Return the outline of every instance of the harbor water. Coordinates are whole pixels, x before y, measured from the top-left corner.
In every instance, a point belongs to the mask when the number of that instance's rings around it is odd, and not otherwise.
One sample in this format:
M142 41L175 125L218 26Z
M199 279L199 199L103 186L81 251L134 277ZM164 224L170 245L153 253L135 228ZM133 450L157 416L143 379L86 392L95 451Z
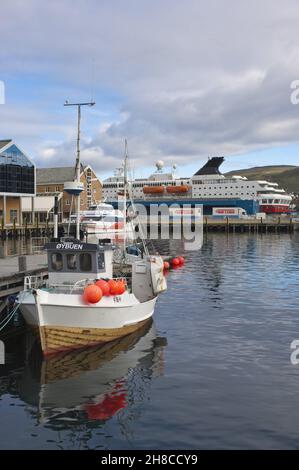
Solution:
M6 345L6 363L0 366L0 449L254 449L299 448L299 366L291 363L291 343L299 337L299 234L241 234L207 233L201 250L184 252L182 241L155 241L155 246L164 254L184 254L187 264L168 273L168 291L159 297L153 323L148 325L141 332L103 349L99 347L57 356L47 361L43 360L30 331Z

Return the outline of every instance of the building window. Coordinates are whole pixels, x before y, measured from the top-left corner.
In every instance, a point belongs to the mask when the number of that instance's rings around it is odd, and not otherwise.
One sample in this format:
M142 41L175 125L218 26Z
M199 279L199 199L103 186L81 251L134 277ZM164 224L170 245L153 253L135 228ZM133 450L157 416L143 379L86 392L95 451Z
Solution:
M5 151L1 153L0 164L0 192L15 193L22 193L33 194L34 192L35 174L34 167L27 157L14 145L13 145Z
M10 223L14 223L14 221L17 221L18 215L18 210L12 209L10 211Z
M50 187L48 186L45 187L45 192L50 192Z
M26 224L31 224L32 222L32 213L30 212L23 212L22 217L23 220L23 224L28 223Z
M37 215L39 215L39 222L41 223L45 223L47 219L47 212L41 212Z
M69 206L70 206L71 202L71 200L70 199L66 199L65 204Z
M59 186L56 186L55 190L56 192L60 192L61 191Z

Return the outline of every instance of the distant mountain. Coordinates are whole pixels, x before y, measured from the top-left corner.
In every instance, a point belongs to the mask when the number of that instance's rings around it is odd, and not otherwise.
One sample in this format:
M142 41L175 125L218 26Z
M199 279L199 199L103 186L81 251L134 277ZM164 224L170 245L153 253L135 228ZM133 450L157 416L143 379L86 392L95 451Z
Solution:
M290 165L278 165L276 166L271 166L255 167L247 169L243 169L229 172L224 175L228 176L239 175L247 177L250 180L266 180L278 183L280 187L286 190L287 192L299 194L299 167Z

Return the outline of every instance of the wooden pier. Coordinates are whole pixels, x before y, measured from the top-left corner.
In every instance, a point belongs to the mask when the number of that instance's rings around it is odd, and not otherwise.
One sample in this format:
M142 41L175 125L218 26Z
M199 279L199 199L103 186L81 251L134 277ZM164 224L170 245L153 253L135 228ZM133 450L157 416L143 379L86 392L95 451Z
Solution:
M12 256L0 259L0 302L3 302L4 299L11 295L15 295L23 289L25 276L34 275L38 275L47 279L48 273L45 254L33 254L31 255ZM1 311L1 303L0 305L0 313Z
M221 232L244 233L292 233L299 230L299 219L294 220L291 218L281 217L275 218L248 218L244 219L226 218L220 219L209 217L202 217L204 218L196 223L191 221L191 226L193 229L196 225L200 225L202 224L204 232ZM162 218L158 218L157 220L150 222L141 221L144 229L150 234L151 228L153 226L159 229L159 233L165 225L166 227L169 223L170 233L174 228L176 226L185 224L189 225L190 221L181 222L181 220L171 221Z
M33 225L26 224L24 225L19 225L15 223L13 224L4 226L2 221L0 228L0 240L13 239L27 238L36 237L44 237L48 236L49 237L53 236L54 227L52 223L45 223L43 224L37 223Z
M245 232L254 233L292 233L295 231L299 230L299 221L288 218L266 219L261 218L257 219L231 219L227 218L223 219L219 219L204 217L203 223L203 227L206 232L212 231L235 232L241 233Z

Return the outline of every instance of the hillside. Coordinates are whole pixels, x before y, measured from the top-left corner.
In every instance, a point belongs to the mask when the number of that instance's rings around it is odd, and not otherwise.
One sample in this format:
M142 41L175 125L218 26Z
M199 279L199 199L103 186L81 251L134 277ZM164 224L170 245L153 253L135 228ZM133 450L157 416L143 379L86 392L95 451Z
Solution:
M237 175L245 176L251 180L266 180L278 183L280 187L284 189L288 192L299 194L299 166L283 165L279 166L273 166L255 167L247 169L243 169L229 172L224 175L228 176Z

